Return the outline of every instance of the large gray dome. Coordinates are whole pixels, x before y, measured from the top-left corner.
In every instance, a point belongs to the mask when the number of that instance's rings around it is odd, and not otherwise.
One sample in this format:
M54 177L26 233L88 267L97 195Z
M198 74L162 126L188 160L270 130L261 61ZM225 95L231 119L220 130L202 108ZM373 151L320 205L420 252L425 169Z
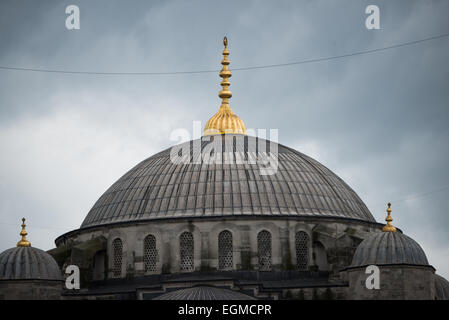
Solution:
M61 272L55 260L49 254L42 250L31 247L16 247L6 250L0 254L0 280L62 280Z
M94 205L83 222L81 228L120 222L179 217L200 217L242 215L291 216L307 216L349 218L372 222L376 222L363 202L345 182L324 166L308 156L282 145L273 143L278 149L278 172L273 175L260 175L260 170L266 167L262 164L209 164L205 163L175 164L170 159L171 147L141 162L124 175L107 190ZM223 159L230 155L234 158L249 155L250 160L257 155L260 159L268 159L266 153L254 148L259 144L266 145L266 151L270 150L270 141L241 135L223 135L202 138L198 140L191 141L177 147L193 146L194 142L200 142L203 149L211 144L210 139L222 138L223 151L218 153ZM231 152L225 151L225 139L242 139L244 143L234 141ZM197 159L197 153L190 154L193 160Z
M352 263L350 267L356 267L370 265L401 264L420 265L429 265L427 258L423 250L417 242L411 238L399 232L378 232L369 236L360 243L355 252L353 258Z

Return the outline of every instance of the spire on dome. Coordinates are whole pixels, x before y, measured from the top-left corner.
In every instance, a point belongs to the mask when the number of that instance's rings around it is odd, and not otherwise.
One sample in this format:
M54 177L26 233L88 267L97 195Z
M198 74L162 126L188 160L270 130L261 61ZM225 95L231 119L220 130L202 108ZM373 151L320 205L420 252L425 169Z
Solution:
M382 231L385 232L396 232L396 228L390 223L394 220L391 217L391 211L392 211L390 207L391 207L391 203L388 203L387 214L387 216L385 220L388 223L383 227Z
M232 75L232 74L228 67L230 63L228 59L229 54L227 37L224 37L223 42L224 46L223 55L224 57L221 63L223 67L219 74L222 79L221 83L222 89L218 95L222 100L221 106L216 114L207 121L204 131L204 135L229 134L246 134L246 129L243 122L232 110L229 105L229 100L232 96L232 93L229 89L230 84L229 79Z
M28 234L25 229L26 225L25 224L25 218L22 218L22 226L21 224L22 229L20 233L20 234L22 238L17 244L17 247L30 247L31 245L31 244L26 238L27 234Z

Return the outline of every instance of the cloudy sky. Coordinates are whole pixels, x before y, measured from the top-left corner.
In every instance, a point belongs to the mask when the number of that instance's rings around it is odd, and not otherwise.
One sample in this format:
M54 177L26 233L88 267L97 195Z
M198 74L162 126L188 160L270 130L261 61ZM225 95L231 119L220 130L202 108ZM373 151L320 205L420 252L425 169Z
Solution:
M421 244L438 273L449 278L449 103L449 36L385 51L314 63L233 72L231 106L249 128L279 128L279 141L317 159L345 180L361 196L378 222L383 222L387 202L392 201L394 224ZM38 68L57 70L112 72L170 72L220 69L223 35L229 38L231 68L277 64L327 57L380 48L449 33L449 1L383 1L379 0L311 1L110 1L25 1L9 0L0 2L0 67ZM20 218L27 217L29 238L35 248L52 249L57 236L79 227L92 205L109 186L136 163L173 144L169 134L178 127L191 130L193 120L205 122L219 107L219 73L164 75L93 75L46 73L0 69L0 251L14 246L19 238ZM380 7L380 30L366 30L365 7L374 3ZM65 7L72 4L80 6L80 30L67 30Z

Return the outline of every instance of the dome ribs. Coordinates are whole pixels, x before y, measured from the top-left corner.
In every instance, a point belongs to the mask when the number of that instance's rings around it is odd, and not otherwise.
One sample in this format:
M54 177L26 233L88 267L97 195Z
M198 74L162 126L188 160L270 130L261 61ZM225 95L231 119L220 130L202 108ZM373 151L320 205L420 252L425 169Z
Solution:
M0 254L0 280L26 279L33 280L62 280L59 267L54 259L49 254L42 250L32 247L17 247L6 250Z
M374 218L355 192L327 168L314 160L294 150L278 144L278 171L271 176L261 175L260 171L265 165L259 162L254 163L250 162L228 164L224 163L173 163L170 159L170 149L165 150L143 161L129 171L109 188L98 200L85 218L81 228L111 223L177 217L217 216L238 215L288 215L349 218L374 222ZM190 147L197 143L205 148L215 139L221 139L222 159L227 159L225 147L231 147L230 159L234 161L242 159L247 161L266 158L271 145L268 140L246 136L240 140L231 135L224 135L233 139L225 141L224 136L210 136L199 140L186 142ZM201 154L190 150L189 159L197 159ZM261 150L265 144L266 151Z
M390 265L399 264L418 265L429 266L428 261L424 252L417 242L411 238L398 231L396 232L377 232L370 235L360 243L355 252L350 267L359 267L373 264L378 265Z

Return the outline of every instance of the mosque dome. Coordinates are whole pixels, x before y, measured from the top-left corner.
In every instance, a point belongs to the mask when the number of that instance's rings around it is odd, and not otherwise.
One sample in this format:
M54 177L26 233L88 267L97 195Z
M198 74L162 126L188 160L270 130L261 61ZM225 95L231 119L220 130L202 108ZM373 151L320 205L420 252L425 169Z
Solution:
M42 250L31 247L15 247L17 248L12 248L5 251L0 254L0 280L21 280L30 279L37 280L35 279L44 280L62 280L60 270L56 262L51 255Z
M222 158L229 156L234 159L248 153L268 161L266 152L251 152L251 146L266 145L267 150L277 148L278 157L277 172L271 175L263 175L259 173L266 169L262 161L252 164L220 164L196 163L195 159L185 164L173 163L170 157L172 148L163 151L141 162L118 180L102 195L89 212L81 226L83 228L120 222L127 222L166 218L209 217L241 215L304 216L346 218L376 222L366 206L354 191L339 177L317 161L295 150L267 140L243 135L218 135L199 139L178 145L179 150L190 147L197 143L204 149L214 141L225 144L226 138L235 138L243 143L233 143L231 153L226 150L220 153Z
M177 290L163 294L153 299L154 300L257 300L250 296L237 291L235 291L228 289L214 287L208 286L196 286L191 288L181 289Z
M22 239L17 245L17 247L5 250L4 252L0 253L0 280L62 280L60 269L53 257L44 251L37 248L31 247L31 245L25 238L27 234L25 230L24 218L23 220L21 236L22 234Z
M373 264L377 265L388 264L400 264L423 265L430 265L423 250L417 242L411 238L399 232L382 232L380 233L374 233L360 243L355 252L351 266L351 267L364 266Z
M403 274L402 268L409 270L415 278L413 285L419 290L401 289L401 297L412 298L419 297L434 298L434 268L429 266L425 253L415 241L392 226L389 207L385 226L377 222L359 196L338 176L319 162L302 153L278 143L270 129L270 137L251 136L244 123L230 108L230 76L227 42L225 38L221 73L221 106L206 124L201 138L181 143L145 159L122 176L96 201L79 228L59 236L55 241L57 248L50 251L61 265L80 263L87 291L82 294L100 298L176 300L211 300L309 298L349 297L373 299L386 296L371 291L365 295L361 278L366 273L359 267L371 264L403 264L393 267ZM390 282L401 285L409 276L399 277L394 273ZM353 267L347 274L339 272ZM441 288L446 284L437 279ZM396 287L391 294L397 296Z
M118 285L114 290L128 296L135 290L142 299L151 299L159 295L159 299L187 299L200 296L204 299L230 299L238 292L258 298L274 298L287 293L274 289L293 286L330 284L327 276L350 264L354 250L367 233L381 228L359 196L338 176L319 162L304 154L277 142L277 134L271 130L269 136L252 136L244 123L230 108L230 76L227 42L225 38L221 73L220 109L205 125L203 136L174 146L145 159L126 173L107 189L90 210L79 228L59 236L55 241L57 247L51 252L61 266L79 260L85 273L90 292L101 292L102 285ZM189 290L185 286L187 273L192 273ZM233 288L229 292L222 288Z
M387 211L388 215L386 219L387 225L383 228L383 232L377 232L370 235L360 243L355 252L353 258L352 263L350 267L357 267L369 265L404 264L429 266L429 264L426 256L420 245L413 239L396 230L397 229L390 224L392 220L390 215L391 211L390 204L389 202Z
M370 222L376 221L358 195L339 177L317 161L297 151L271 141L256 137L248 136L243 122L232 110L229 105L229 100L232 96L229 79L232 74L229 68L227 41L226 36L223 42L225 47L223 52L222 69L220 73L222 90L217 94L222 100L219 110L206 124L203 137L165 150L144 160L129 171L110 187L96 202L81 225L80 229L115 223L132 222L170 218L241 216L278 216L346 218ZM276 164L273 172L268 173L267 164ZM204 161L205 156L212 157L214 161ZM175 160L181 151L183 159Z

